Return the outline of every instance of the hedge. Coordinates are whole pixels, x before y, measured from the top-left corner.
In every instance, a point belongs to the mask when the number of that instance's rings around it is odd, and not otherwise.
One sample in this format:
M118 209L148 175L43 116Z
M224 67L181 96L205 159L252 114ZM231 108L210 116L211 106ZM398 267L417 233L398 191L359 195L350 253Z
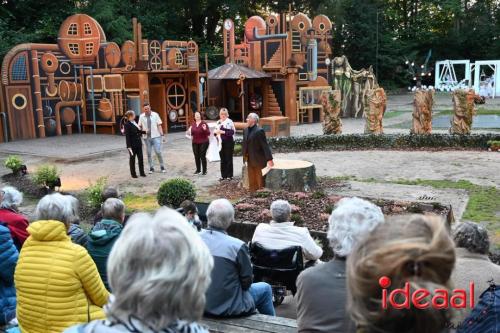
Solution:
M325 150L348 150L371 149L487 149L489 140L500 140L500 134L474 134L470 135L436 134L425 135L405 134L386 134L382 135L362 134L332 135L312 135L306 136L269 138L267 139L274 152L287 152ZM236 141L237 144L241 144L241 139Z

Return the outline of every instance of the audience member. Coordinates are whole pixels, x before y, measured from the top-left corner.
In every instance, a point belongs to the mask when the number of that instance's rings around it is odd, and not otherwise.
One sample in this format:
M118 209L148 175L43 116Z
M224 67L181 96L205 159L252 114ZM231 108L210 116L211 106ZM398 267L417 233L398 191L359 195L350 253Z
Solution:
M213 260L207 248L198 235L186 222L182 216L171 209L163 208L153 217L145 213L133 215L112 249L108 264L109 281L114 297L105 308L107 319L96 321L86 325L74 327L65 332L72 333L111 333L128 332L203 333L209 332L197 323L202 317L205 304L205 292L210 282L210 272L213 266Z
M20 250L24 242L28 237L27 227L29 225L27 217L18 211L18 207L22 204L23 198L23 194L13 187L7 186L0 189L0 221L7 225L11 233L14 243L19 251Z
M74 203L65 196L59 193L44 196L39 202L35 212L37 220L28 227L29 237L23 246L15 272L15 283L17 291L17 317L21 331L25 333L40 332L60 332L72 325L104 317L102 307L107 301L109 294L102 282L95 264L85 248L73 243L68 235L69 223L74 217Z
M469 282L474 282L475 288L474 303L478 304L480 295L489 287L489 280L500 285L500 266L496 265L489 260L488 255L490 243L487 230L476 223L470 222L464 222L456 225L453 231L453 238L456 248L456 264L451 278L455 288L469 290ZM454 324L459 324L472 310L467 302L467 308L462 311L456 313L454 320Z
M78 208L79 204L78 200L74 197L70 195L64 195L63 197L68 203L68 207L71 207L72 213L68 215L69 219L68 221L60 221L62 222L66 222L69 224L68 233L73 243L86 247L88 241L88 237L84 230L80 227L79 223Z
M1 223L0 226L0 327L9 324L16 316L16 292L14 284L14 273L16 264L18 260L18 251L13 242L9 229Z
M396 333L439 333L448 332L447 327L451 314L451 308L439 309L431 306L421 309L411 306L407 309L396 309L386 300L387 308L383 308L383 289L389 294L396 289L402 289L408 282L411 295L417 289L424 288L431 294L419 300L431 302L431 298L438 294L435 289L445 289L451 292L450 279L455 261L454 245L444 221L438 217L418 215L389 221L380 225L362 242L349 255L347 262L348 308L358 327L358 332L369 333L379 332ZM403 303L402 297L396 297L397 303Z
M103 219L94 226L89 234L89 240L87 244L87 250L94 261L96 265L102 280L108 290L110 290L108 283L107 272L106 268L108 257L114 244L115 243L123 228L122 222L123 223L125 215L125 205L120 199L110 198L103 203L102 208Z
M268 315L275 315L272 299L271 285L263 282L253 283L253 273L248 246L242 241L228 235L226 231L234 220L234 209L231 203L224 198L212 201L207 210L208 229L201 232L201 237L209 249L214 259L214 267L210 286L207 291L207 303L205 309L206 314L214 316L235 316L251 314L257 309L260 313Z
M251 243L258 243L266 248L280 250L292 246L301 246L305 261L314 261L320 258L323 253L322 249L314 240L311 236L307 228L294 226L294 222L290 222L291 214L291 206L286 200L275 200L270 207L271 215L273 220L269 223L260 223L255 230Z
M196 204L189 200L186 200L181 203L180 208L182 212L182 213L192 227L199 231L201 231L202 225L202 223L198 215L198 210Z
M102 202L104 203L107 199L112 198L116 198L120 199L120 197L117 189L113 187L107 187L103 190L102 195ZM94 225L102 220L102 209L99 209L97 213L95 214L93 222ZM128 216L126 215L125 221L127 220Z
M355 332L355 326L346 311L347 294L346 281L346 259L350 254L353 248L369 233L380 224L384 222L384 217L380 208L367 201L355 197L341 199L337 204L329 219L329 226L327 237L335 257L329 262L313 267L302 272L297 279L297 320L299 332L317 332L342 333Z

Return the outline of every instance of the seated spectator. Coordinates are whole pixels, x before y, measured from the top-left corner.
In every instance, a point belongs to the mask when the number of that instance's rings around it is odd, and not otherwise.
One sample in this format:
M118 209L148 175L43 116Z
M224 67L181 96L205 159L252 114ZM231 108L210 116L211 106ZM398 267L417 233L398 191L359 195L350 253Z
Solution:
M107 187L103 190L102 195L102 202L104 202L108 199L110 198L114 198L121 199L117 189L113 187ZM93 222L94 225L98 222L102 220L103 216L102 215L102 211L100 208L99 211L95 214ZM126 214L124 220L123 225L125 225L130 215Z
M334 254L334 258L328 262L303 271L297 279L297 320L299 332L319 332L344 333L355 332L355 326L346 311L347 292L346 283L346 259L354 248L367 234L384 221L384 217L380 208L369 202L355 197L341 199L337 204L329 219L329 226L327 237Z
M206 329L197 323L202 317L205 304L205 293L210 281L210 273L213 266L213 260L207 248L200 238L197 232L190 227L182 216L171 209L163 208L153 217L144 213L133 215L112 249L108 263L109 282L113 292L113 298L105 309L108 318L68 329L66 333L100 333L139 332L150 333L154 332L175 333L209 333Z
M122 224L125 216L125 205L120 199L112 198L108 198L103 204L101 209L103 217L100 222L96 223L89 234L89 240L87 244L87 250L94 261L96 265L102 280L109 291L106 266L109 254L114 244L121 232L123 228Z
M272 290L270 285L263 282L253 283L253 269L251 264L248 246L242 241L228 235L226 231L234 220L234 209L231 203L225 199L219 199L211 202L207 210L208 229L201 232L201 237L209 249L214 259L214 266L211 277L211 284L207 291L207 303L204 312L209 315L226 317L251 314L257 309L260 313L275 316L272 300Z
M290 222L291 214L291 206L286 200L277 200L272 203L270 208L271 214L273 220L269 223L260 223L256 228L252 239L252 243L260 243L264 248L280 250L292 246L301 246L305 261L315 261L321 257L323 253L322 249L314 240L311 236L307 228L294 226L294 222Z
M79 223L78 208L79 204L78 199L70 195L64 195L64 199L68 201L68 206L72 208L72 212L69 216L70 220L66 221L60 221L63 222L67 222L69 226L68 233L73 243L86 247L88 241L88 237L84 230L80 227Z
M456 264L451 278L455 288L469 290L469 282L473 281L475 286L474 303L478 304L480 295L489 287L489 280L498 285L500 284L500 266L496 265L489 260L488 255L490 244L488 234L486 229L475 223L471 222L463 222L456 225L452 233L456 248ZM467 308L462 311L457 312L453 321L457 325L461 322L469 315L472 310L467 302Z
M14 284L14 273L16 264L18 260L18 251L13 242L9 229L0 223L0 327L9 324L16 316L16 290Z
M66 196L59 193L44 196L38 203L35 213L37 221L30 224L28 231L30 235L23 246L15 272L15 282L17 293L17 317L21 331L26 333L37 332L60 332L72 325L104 317L102 307L106 304L109 294L102 282L95 264L85 248L73 243L68 235L69 221L73 219L74 209L72 200Z
M180 209L190 225L194 228L199 231L201 231L202 225L202 223L198 216L198 210L196 204L189 200L186 200L181 203L180 208Z
M0 221L7 225L11 233L14 243L19 251L20 250L24 242L28 237L27 227L29 225L27 217L18 211L18 207L22 204L23 198L23 194L13 187L7 186L0 189Z
M455 261L454 245L442 218L419 215L386 222L380 225L352 251L347 260L347 278L349 311L360 332L367 333L381 332L392 333L444 333L451 317L451 308L437 309L431 306L425 309L419 309L414 306L402 309L396 309L386 300L387 309L383 308L384 304L382 298L384 289L387 293L387 299L391 299L390 293L396 289L404 288L405 284L409 283L410 293L421 288L428 290L430 295L420 300L420 303L429 302L434 295L441 295L435 289L444 289L451 293L450 280ZM397 303L402 303L404 297L396 297ZM383 276L389 278L380 280Z

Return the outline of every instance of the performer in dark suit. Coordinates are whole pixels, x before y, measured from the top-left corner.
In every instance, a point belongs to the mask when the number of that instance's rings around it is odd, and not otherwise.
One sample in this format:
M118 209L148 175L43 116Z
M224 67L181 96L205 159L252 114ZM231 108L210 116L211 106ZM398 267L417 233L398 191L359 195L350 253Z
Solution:
M243 147L243 162L247 164L249 187L250 191L253 192L264 187L264 179L262 175L262 169L266 167L266 165L270 168L274 166L272 154L269 146L267 142L264 130L258 126L259 116L254 113L250 113L246 120L248 127L244 130Z
M134 111L127 111L124 116L128 120L123 128L125 128L126 144L129 154L129 162L130 170L132 178L138 178L135 168L135 161L136 155L138 160L140 176L146 177L144 170L143 159L142 144L141 135L147 133L141 130L138 125L135 121L135 115Z

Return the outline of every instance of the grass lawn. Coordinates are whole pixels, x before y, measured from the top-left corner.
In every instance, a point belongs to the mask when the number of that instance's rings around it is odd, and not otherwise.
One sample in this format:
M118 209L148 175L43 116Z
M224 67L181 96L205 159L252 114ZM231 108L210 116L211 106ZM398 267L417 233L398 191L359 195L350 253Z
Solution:
M465 211L461 219L480 223L486 227L489 231L491 236L491 241L496 248L500 249L500 189L494 187L477 185L465 180L456 181L444 180L421 180L423 179L411 180L399 179L390 181L378 180L373 178L365 179L358 179L353 176L343 176L334 178L336 180L341 181L354 180L362 182L367 182L392 183L406 185L418 185L444 189L462 189L467 191L469 195L469 201Z

